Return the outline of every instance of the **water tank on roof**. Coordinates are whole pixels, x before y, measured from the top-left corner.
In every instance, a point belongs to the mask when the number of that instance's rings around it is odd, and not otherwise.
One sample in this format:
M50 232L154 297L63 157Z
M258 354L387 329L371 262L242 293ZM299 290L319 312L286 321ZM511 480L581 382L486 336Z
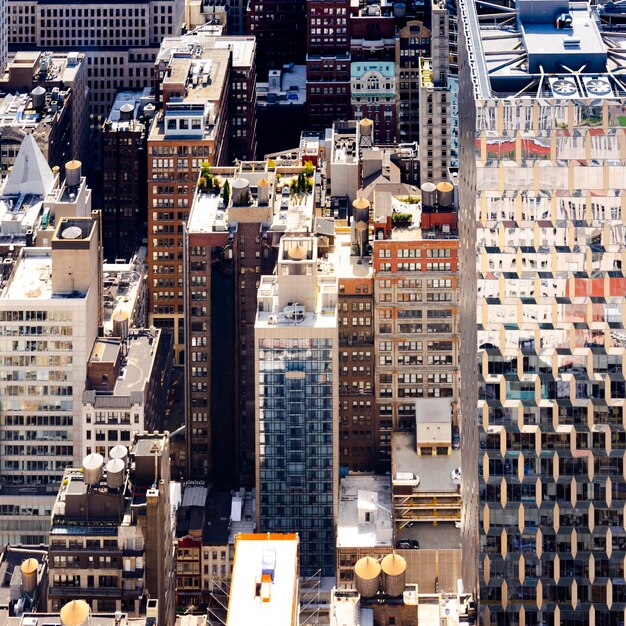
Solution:
M361 137L371 137L372 133L373 124L372 120L367 118L363 118L359 123L359 129Z
M113 336L118 337L125 341L128 338L129 330L129 315L126 309L119 307L113 312L112 318L113 326Z
M107 486L111 489L118 489L124 484L125 461L119 458L109 460L106 466L107 476Z
M66 183L68 187L78 187L80 184L82 164L79 160L73 160L65 163Z
M116 445L109 451L109 455L110 459L120 459L125 462L126 462L128 455L128 448L123 445Z
M353 219L355 223L361 221L369 224L370 203L367 199L363 198L358 198L353 201L352 205L353 209Z
M437 199L439 207L451 207L453 204L453 192L454 188L452 184L446 181L443 181L437 184Z
M120 112L119 117L120 121L131 121L133 118L134 108L133 104L129 103L124 103L120 108Z
M38 110L44 107L45 101L46 89L40 85L32 90L30 94L32 100L33 108Z
M233 206L249 206L249 196L250 184L247 178L239 178L232 181L231 185L232 193L232 200Z
M392 553L384 557L381 564L383 589L388 596L395 597L402 595L406 585L406 560L398 554Z
M397 18L401 18L405 16L406 12L406 4L401 2L396 2L394 5L394 16Z
M267 179L263 178L258 182L257 198L259 205L269 205L269 194L270 184Z
M86 626L90 620L90 613L91 613L89 605L84 600L74 600L65 604L60 611L60 620L62 626Z
M21 566L22 584L24 592L30 594L34 593L37 587L37 575L39 564L36 558L28 558L22 562Z
M104 459L99 453L93 453L86 456L83 461L83 472L84 482L88 485L93 486L99 484L102 478L103 473Z
M372 557L362 557L355 565L355 578L356 588L362 597L368 598L374 596L378 593L380 586L380 579L381 567L377 560Z
M437 189L434 183L430 182L426 182L421 185L422 201L422 207L434 207L436 203L436 193Z

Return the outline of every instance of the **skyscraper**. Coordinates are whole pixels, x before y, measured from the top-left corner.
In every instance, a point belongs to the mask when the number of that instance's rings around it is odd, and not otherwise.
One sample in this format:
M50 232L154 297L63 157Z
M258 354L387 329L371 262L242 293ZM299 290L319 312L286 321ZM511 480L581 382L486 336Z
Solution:
M622 572L626 547L624 459L625 448L623 359L626 340L624 329L625 258L623 201L626 189L624 118L625 91L614 43L625 34L618 29L603 32L605 15L584 3L524 1L486 9L472 0L462 0L459 13L462 18L459 52L460 102L460 207L462 299L461 306L461 388L464 500L465 586L479 586L484 624L622 624L626 589Z
M337 278L318 271L318 241L315 237L285 235L280 242L276 276L263 276L259 285L255 343L257 407L256 422L257 457L256 462L257 526L261 532L298 532L301 543L301 567L303 574L310 575L321 569L323 575L332 575L334 567L335 528L339 474L338 451L338 379Z

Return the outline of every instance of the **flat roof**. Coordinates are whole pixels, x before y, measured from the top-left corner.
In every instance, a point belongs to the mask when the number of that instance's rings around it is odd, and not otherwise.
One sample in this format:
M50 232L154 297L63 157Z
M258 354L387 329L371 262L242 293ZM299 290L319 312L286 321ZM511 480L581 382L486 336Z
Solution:
M223 224L223 232L227 232L227 216L222 197L220 194L210 193L197 193L195 194L188 220L187 228L189 232L196 233L205 233L214 232L214 227L216 224Z
M370 263L371 257L366 250L362 259L360 256L351 254L351 241L349 232L336 232L333 250L328 255L328 261L322 261L324 268L328 271L337 275L339 279L346 278L367 278L373 276L373 268Z
M215 48L232 50L232 61L233 67L250 67L254 61L256 46L256 41L255 37L238 36L222 36L215 39Z
M368 476L348 476L340 479L339 508L337 523L337 547L364 547L387 546L392 545L392 521L390 512L392 507L391 496L391 482L389 476L370 475ZM373 513L374 522L365 522L359 523L359 509ZM371 496L375 496L374 502Z
M46 248L32 248L24 251L22 255L16 262L9 282L2 293L2 299L13 300L47 300L52 298L52 265L51 250Z
M507 98L513 95L520 98L585 98L594 99L611 97L615 94L624 94L624 86L615 74L621 70L626 25L612 20L612 14L601 4L591 6L587 1L567 2L560 0L505 0L497 6L476 0L460 0L458 13L467 37L475 97L481 99ZM608 90L598 90L597 83L588 84L589 80L601 78L610 86ZM558 80L572 81L574 92L560 90Z
M226 626L248 626L255 624L266 626L291 626L297 618L299 602L298 591L298 535L281 535L269 534L240 535L235 542L235 553ZM275 562L273 579L266 590L260 585L265 562ZM268 598L267 602L262 602L261 593Z
M439 456L421 456L416 453L415 437L412 433L396 432L392 434L392 460L393 476L402 473L411 473L420 478L417 491L429 492L436 491L457 492L461 481L452 479L452 471L461 466L461 459L460 450L452 450L451 454Z

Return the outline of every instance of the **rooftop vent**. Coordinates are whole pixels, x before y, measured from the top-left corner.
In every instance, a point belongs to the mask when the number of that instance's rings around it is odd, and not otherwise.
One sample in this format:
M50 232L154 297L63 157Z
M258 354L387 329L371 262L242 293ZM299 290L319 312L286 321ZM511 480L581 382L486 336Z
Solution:
M560 79L554 79L551 83L551 87L554 95L558 97L569 98L578 96L578 89L576 84L573 79L565 78Z

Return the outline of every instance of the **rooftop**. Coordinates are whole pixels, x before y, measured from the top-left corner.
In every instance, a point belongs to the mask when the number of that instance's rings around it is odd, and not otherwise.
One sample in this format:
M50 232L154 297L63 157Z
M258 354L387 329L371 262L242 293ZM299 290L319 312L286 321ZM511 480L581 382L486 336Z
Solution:
M24 79L24 74L30 73L29 87L33 82L53 83L60 85L64 84L71 86L76 78L85 57L84 53L74 52L53 52L25 51L21 50L10 56L5 74L0 79L0 85L4 83L21 89L24 85L20 84Z
M23 253L17 261L8 283L0 295L0 299L11 300L47 300L52 298L52 257L51 250L47 248L29 248L23 250Z
M452 450L451 454L439 456L421 456L416 453L415 437L412 433L396 432L392 434L392 456L393 482L399 474L412 474L419 478L419 485L416 491L421 492L457 492L460 486L460 481L452 478L453 471L461 466L461 456L459 450Z
M390 476L347 476L340 480L339 509L337 524L337 547L364 547L387 546L392 544L391 492Z
M61 626L60 613L25 613L19 617L7 617L3 620L0 613L0 626ZM155 626L156 622L155 618L151 617L128 617L127 614L123 613L120 621L119 616L115 614L90 614L89 621L90 626Z
M547 0L506 0L496 6L475 0L462 0L459 9L468 37L475 95L481 99L494 97L553 98L559 99L576 98L609 98L626 91L618 75L621 70L626 31L623 25L612 24L610 12L604 11L601 4L591 6L587 1Z
M268 534L240 535L235 542L235 553L226 626L248 626L252 624L265 624L275 626L290 626L297 615L299 602L298 591L298 549L299 541L297 535Z
M144 303L142 299L145 295L144 291L145 283L145 265L146 247L141 247L130 263L103 263L103 272L104 328L105 335L112 333L113 327L112 315L120 306L129 313L131 326L136 323L139 327L145 322L140 319Z
M123 91L118 92L112 106L104 126L105 130L110 129L130 131L135 130L141 130L144 126L143 122L139 119L145 114L149 117L154 114L154 96L152 88L144 88L143 90Z
M255 60L256 41L254 37L221 36L215 39L215 48L220 49L228 49L232 51L232 63L235 68L249 68Z
M304 105L306 101L306 65L295 65L291 64L277 70L270 70L268 82L257 82L257 102L259 106L285 106Z
M352 254L352 247L348 228L337 226L334 242L334 246L328 255L328 260L321 260L322 268L329 273L333 273L337 275L339 279L362 278L367 278L373 276L373 268L370 264L370 255L365 253L362 259L357 255Z
M129 334L119 373L116 379L114 390L110 392L98 393L98 390L87 389L82 400L103 408L110 404L113 398L131 397L136 392L141 394L141 401L146 386L150 381L156 357L156 350L161 332L158 328L134 330ZM97 361L115 363L120 352L123 348L121 338L98 338L94 344L90 359L90 363ZM139 399L133 396L134 401Z

